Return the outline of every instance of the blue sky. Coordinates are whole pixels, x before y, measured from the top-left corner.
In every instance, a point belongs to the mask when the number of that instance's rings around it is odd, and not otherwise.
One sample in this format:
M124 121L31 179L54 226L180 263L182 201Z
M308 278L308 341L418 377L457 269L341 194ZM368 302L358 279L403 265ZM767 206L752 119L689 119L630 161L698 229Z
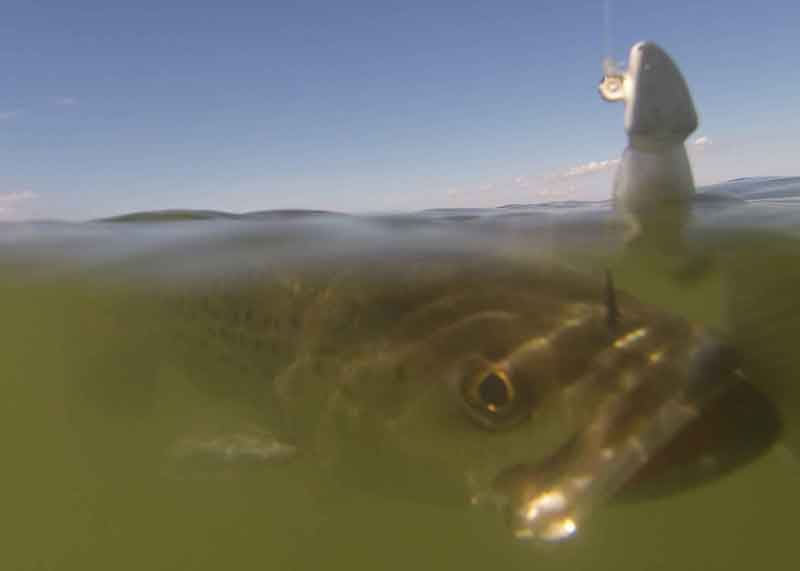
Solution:
M621 106L604 103L595 92L605 51L604 2L402 1L189 2L133 2L5 2L0 20L0 218L50 217L84 219L135 210L181 207L238 211L294 207L352 211L405 210L430 207L479 206L569 198L604 198L609 194L611 170L604 161L618 157L625 145ZM690 84L702 123L689 145L697 179L700 184L741 176L798 174L796 140L800 131L800 68L797 64L800 5L790 2L751 3L723 1L661 2L611 1L611 45L614 58L623 61L632 42L648 38L661 44L676 59Z

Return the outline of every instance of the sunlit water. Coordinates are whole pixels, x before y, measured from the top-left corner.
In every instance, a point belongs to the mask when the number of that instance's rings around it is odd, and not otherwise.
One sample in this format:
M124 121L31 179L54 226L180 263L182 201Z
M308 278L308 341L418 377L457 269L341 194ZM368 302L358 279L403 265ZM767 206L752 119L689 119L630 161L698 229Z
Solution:
M800 334L797 294L800 289L800 186L795 179L739 181L713 190L739 199L699 201L688 254L663 257L624 253L607 204L565 204L478 211L436 211L344 221L338 216L319 214L301 219L288 215L256 220L67 225L51 223L0 226L2 260L0 354L2 464L0 470L2 518L1 569L585 569L723 569L794 568L796 519L800 506L798 444L800 360L795 347ZM502 243L512 256L557 259L595 278L602 267L613 268L620 288L688 317L733 331L760 366L764 391L779 401L787 438L754 463L709 485L649 501L606 505L568 542L551 545L514 540L500 515L489 510L432 502L413 502L330 482L308 455L267 467L225 472L214 477L173 477L153 450L164 450L200 408L213 406L214 397L189 387L185 371L155 366L156 343L125 347L125 330L149 321L151 309L126 294L127 280L155 280L175 272L195 280L210 279L208 267L224 273L258 258L257 244L265 236L289 244L279 252L301 266L312 258L300 245L308 235L325 235L345 224L352 243L452 238ZM136 390L99 402L75 397L70 380L84 373L90 361L92 375L156 376L156 406L142 418L119 421L136 425L134 432L117 430L116 410L95 410L99 406L117 406L122 415L139 395ZM94 288L75 276L112 276L110 281ZM159 251L183 248L184 257L160 260ZM215 246L233 236L241 247L237 252Z

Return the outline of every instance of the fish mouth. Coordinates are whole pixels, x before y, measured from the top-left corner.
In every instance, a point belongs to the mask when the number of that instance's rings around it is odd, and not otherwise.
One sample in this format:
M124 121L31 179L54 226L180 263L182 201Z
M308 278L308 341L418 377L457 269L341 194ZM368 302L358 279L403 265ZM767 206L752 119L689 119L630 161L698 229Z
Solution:
M729 346L708 337L694 350L684 380L673 380L674 390L651 393L650 403L643 398L650 389L644 386L627 394L610 394L597 408L589 423L576 432L552 454L532 465L521 464L504 469L495 479L490 492L476 495L473 503L491 502L505 511L513 533L518 539L532 539L547 542L562 541L576 534L595 509L618 496L648 473L651 465L666 465L665 456L675 442L692 445L697 431L708 414L724 419L724 406L747 406L749 411L755 406L759 429L728 421L728 433L720 435L730 448L738 448L743 438L751 441L750 452L742 457L734 455L712 472L705 471L704 478L714 478L759 455L776 440L779 429L777 414L769 401L754 394L743 378L736 355ZM709 457L709 450L700 449L697 454Z

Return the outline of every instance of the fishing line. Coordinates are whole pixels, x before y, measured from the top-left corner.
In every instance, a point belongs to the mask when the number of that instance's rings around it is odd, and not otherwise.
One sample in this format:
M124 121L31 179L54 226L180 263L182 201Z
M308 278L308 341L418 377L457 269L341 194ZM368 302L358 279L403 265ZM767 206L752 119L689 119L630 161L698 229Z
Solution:
M619 75L618 67L613 57L612 20L612 5L611 0L604 0L603 5L603 33L604 55L602 60L603 72L605 76Z
M602 60L603 79L598 87L601 95L607 101L619 101L624 100L624 66L619 66L613 57L612 10L611 0L604 0L603 4L604 34L604 56Z
M611 14L612 7L611 6L611 0L604 0L603 6L604 24L604 61L609 60L613 61L612 31Z

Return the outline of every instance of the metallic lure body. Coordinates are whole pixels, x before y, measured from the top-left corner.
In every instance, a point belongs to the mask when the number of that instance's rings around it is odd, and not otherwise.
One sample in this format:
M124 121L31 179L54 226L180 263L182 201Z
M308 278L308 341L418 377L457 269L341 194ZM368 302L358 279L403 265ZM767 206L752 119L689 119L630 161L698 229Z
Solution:
M614 204L631 225L631 237L643 238L662 250L674 248L686 224L694 191L693 175L684 144L687 138L698 126L697 114L686 82L677 66L661 48L651 42L640 42L631 47L627 71L623 73L606 61L604 78L599 87L600 94L607 101L623 101L625 105L624 126L629 142L617 171L613 190Z

